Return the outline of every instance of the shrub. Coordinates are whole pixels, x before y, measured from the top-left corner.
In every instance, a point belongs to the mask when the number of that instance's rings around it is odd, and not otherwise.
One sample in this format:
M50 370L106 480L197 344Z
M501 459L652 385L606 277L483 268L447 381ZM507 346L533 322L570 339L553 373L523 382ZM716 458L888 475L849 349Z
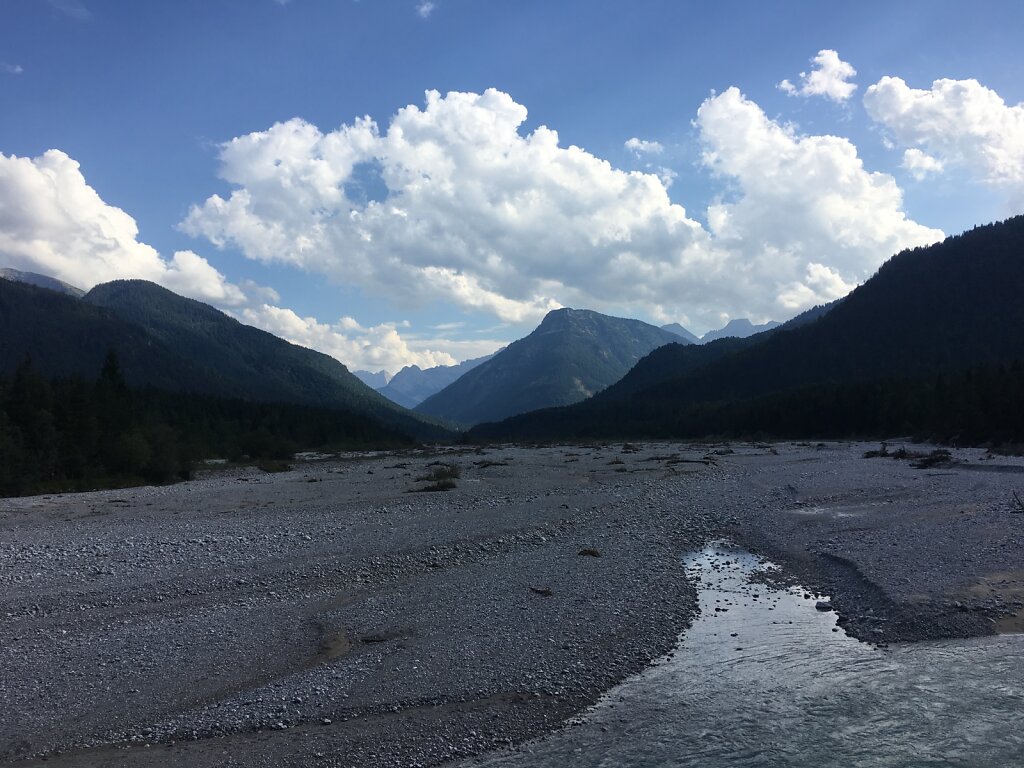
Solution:
M457 464L453 464L437 463L432 465L430 471L425 475L417 478L417 482L438 482L447 480L449 481L461 478L461 472Z

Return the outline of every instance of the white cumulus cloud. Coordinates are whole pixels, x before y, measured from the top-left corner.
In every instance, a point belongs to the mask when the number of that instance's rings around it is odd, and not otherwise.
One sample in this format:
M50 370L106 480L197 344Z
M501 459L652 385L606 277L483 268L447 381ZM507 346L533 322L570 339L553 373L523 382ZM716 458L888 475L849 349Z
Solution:
M905 150L901 166L907 170L918 180L922 180L930 175L941 173L944 167L942 162L916 148L912 148Z
M424 19L428 18L432 14L436 7L434 3L429 0L421 0L416 7L417 14Z
M840 59L836 50L823 49L810 61L814 65L810 72L800 72L800 85L795 85L786 78L778 84L779 89L790 95L809 96L821 96L837 102L843 102L850 98L858 86L850 81L857 73L853 66Z
M908 147L921 153L903 157L905 165L913 172L928 155L940 167L960 167L977 180L996 185L1024 185L1024 104L1007 105L999 94L974 80L941 79L934 81L928 90L911 88L899 77L884 77L868 88L864 97L864 104L871 118L883 126L898 146Z
M713 327L721 315L770 317L835 297L836 291L865 279L886 258L902 248L936 241L943 233L916 224L903 212L901 191L890 175L867 172L850 141L833 136L801 136L766 117L761 109L733 88L704 102L695 121L705 148L704 161L737 195L709 207L707 230L670 199L659 174L622 170L576 146L561 147L556 131L542 125L526 135L520 131L528 110L503 92L427 94L425 107L403 106L384 128L365 116L326 133L297 118L223 144L219 174L235 187L226 198L216 194L191 209L181 228L220 247L233 246L252 259L290 264L395 300L416 303L441 300L517 323L534 322L550 309L564 304L646 316L688 316L698 325ZM382 192L369 199L355 188L369 175L378 180Z
M903 248L936 242L944 233L923 226L906 217L901 190L889 174L866 171L853 143L836 136L804 136L769 119L760 107L732 88L706 101L698 111L697 123L704 143L704 162L710 169L736 183L739 195L734 201L716 203L708 208L708 223L717 245L733 254L733 281L749 282L744 291L752 296L774 282L780 286L775 295L779 306L798 309L835 298L870 275L884 259ZM804 295L805 301L794 302L796 295ZM799 284L807 290L793 292Z
M385 132L365 117L325 134L298 118L228 142L221 151L221 175L237 187L226 200L216 195L191 210L182 228L219 246L232 244L254 259L287 262L400 300L419 301L441 298L468 309L483 309L512 322L532 321L564 302L559 297L582 280L605 284L601 292L617 291L622 281L603 267L637 249L646 253L701 233L680 206L672 206L657 175L616 170L608 163L576 147L560 148L557 133L543 126L525 137L517 131L528 115L525 108L500 91L489 90L482 94L429 92L424 110L412 105L399 110ZM354 174L367 168L377 173L389 192L385 199L365 201L347 192Z
M625 148L639 157L643 155L660 154L664 151L663 145L656 141L643 140L633 136L624 143Z
M0 73L16 75L21 74L25 71L21 65L8 63L4 62L0 62Z
M88 185L77 162L58 150L51 150L34 159L0 154L0 263L20 269L48 274L87 290L98 283L121 278L139 278L154 281L184 295L227 306L238 305L246 301L242 289L231 283L204 259L191 251L177 251L170 260L165 259L151 246L138 240L138 230L135 220L123 210L105 203L94 189Z

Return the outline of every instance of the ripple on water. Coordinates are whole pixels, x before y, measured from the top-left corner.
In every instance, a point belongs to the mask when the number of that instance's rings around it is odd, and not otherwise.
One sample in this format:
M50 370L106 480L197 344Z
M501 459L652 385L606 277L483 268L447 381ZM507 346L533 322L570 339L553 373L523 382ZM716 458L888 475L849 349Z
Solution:
M684 558L684 566L699 586L701 613L672 654L609 692L574 726L513 752L481 760L485 766L616 766L669 766L711 768L719 766L1024 766L1024 661L1024 634L904 645L881 651L850 638L836 626L836 614L814 609L821 597L797 588L778 590L750 580L756 572L773 566L744 551L720 542Z

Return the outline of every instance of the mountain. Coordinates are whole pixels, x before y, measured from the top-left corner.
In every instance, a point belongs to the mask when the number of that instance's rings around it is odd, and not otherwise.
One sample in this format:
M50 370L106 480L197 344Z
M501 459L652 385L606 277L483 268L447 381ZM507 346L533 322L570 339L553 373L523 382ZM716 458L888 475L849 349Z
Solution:
M700 339L694 334L678 323L673 323L661 326L661 329L674 334L682 338L685 343L696 344L700 344Z
M386 386L392 377L387 371L383 370L373 372L362 370L356 370L351 373L362 382L373 389L378 390Z
M759 325L752 324L748 318L730 320L723 328L707 332L700 338L700 343L708 343L723 338L746 338L778 327L779 323L772 321Z
M662 382L682 375L732 353L763 341L768 335L799 327L822 317L843 299L840 299L828 304L814 307L784 323L759 334L743 337L726 336L706 344L699 340L696 344L675 343L657 348L642 360L619 381L604 392L613 392L620 396L642 390ZM601 394L594 399L603 400L609 395Z
M0 268L0 278L11 281L18 282L45 288L77 298L81 298L85 294L83 290L52 277L36 273L23 271L11 268Z
M415 410L420 413L463 424L492 421L539 408L575 403L591 396L619 379L643 356L657 347L678 342L679 338L673 334L637 320L610 317L588 310L560 309L549 313L530 335L511 344L489 360L466 373L449 386L424 401Z
M217 388L217 378L214 372L183 357L139 326L126 322L108 309L92 305L63 292L5 279L0 281L0 374L11 374L30 356L35 369L48 378L79 377L95 379L110 348L117 351L122 370L129 383L139 386L166 386L169 382L178 390L211 392Z
M494 354L468 360L453 366L438 366L426 369L421 369L415 365L404 367L388 381L387 385L377 388L380 393L394 402L406 408L413 408L427 398L443 389L461 377L465 373L492 358Z
M445 437L445 430L398 406L358 380L344 365L328 355L290 343L267 332L243 324L210 306L178 295L153 283L139 280L120 280L96 286L84 297L83 302L108 309L126 321L140 326L180 356L215 372L219 381L215 394L224 394L253 401L287 402L344 409L370 416L393 428L423 439L435 439Z
M914 427L927 424L955 424L942 413L975 410L979 419L1006 396L980 388L979 381L1000 381L999 367L1019 365L1024 356L1024 216L979 228L928 247L905 251L889 259L873 277L842 300L794 319L789 326L745 339L724 339L698 347L665 347L645 357L617 384L584 404L523 415L500 424L477 427L470 436L489 439L631 435L680 436L768 430L784 434L799 422L802 432L837 433L839 422L847 425L845 434L868 434L870 424ZM961 397L950 399L949 376L958 377ZM969 369L996 371L979 375L972 386ZM812 403L820 419L805 416ZM930 414L923 411L925 400L936 405ZM920 403L906 396L907 391L920 394Z
M79 300L60 292L0 279L0 373L10 374L29 356L35 369L50 377L96 378L109 349L116 351L125 380L130 385L235 398L255 402L277 402L333 408L374 419L389 428L422 439L444 439L450 432L396 405L357 380L341 363L326 355L287 342L268 333L240 323L212 307L175 294L152 283L137 280L113 282L97 286Z
M678 323L673 323L661 326L662 329L675 334L693 344L704 344L723 338L748 338L755 335L777 329L789 329L801 324L807 323L827 313L840 299L824 305L820 305L806 311L782 324L772 321L759 325L754 325L747 319L736 319L729 321L726 326L720 329L708 332L700 338Z

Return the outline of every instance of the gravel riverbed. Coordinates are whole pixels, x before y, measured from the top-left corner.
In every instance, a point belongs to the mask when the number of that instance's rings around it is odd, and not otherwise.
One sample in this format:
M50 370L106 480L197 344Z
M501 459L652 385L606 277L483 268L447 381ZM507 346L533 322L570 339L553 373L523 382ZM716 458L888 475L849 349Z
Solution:
M0 500L0 736L0 764L28 766L435 766L498 749L558 727L609 688L671 650L695 614L695 595L679 556L723 535L784 565L783 575L830 596L847 632L874 643L1019 630L1024 583L1024 514L1016 514L1013 492L1024 493L1024 461L955 450L952 466L920 470L901 460L862 458L867 445L703 445L659 444L446 449L336 457L275 474L225 467L182 485ZM460 467L456 488L441 492L415 492L438 460Z

